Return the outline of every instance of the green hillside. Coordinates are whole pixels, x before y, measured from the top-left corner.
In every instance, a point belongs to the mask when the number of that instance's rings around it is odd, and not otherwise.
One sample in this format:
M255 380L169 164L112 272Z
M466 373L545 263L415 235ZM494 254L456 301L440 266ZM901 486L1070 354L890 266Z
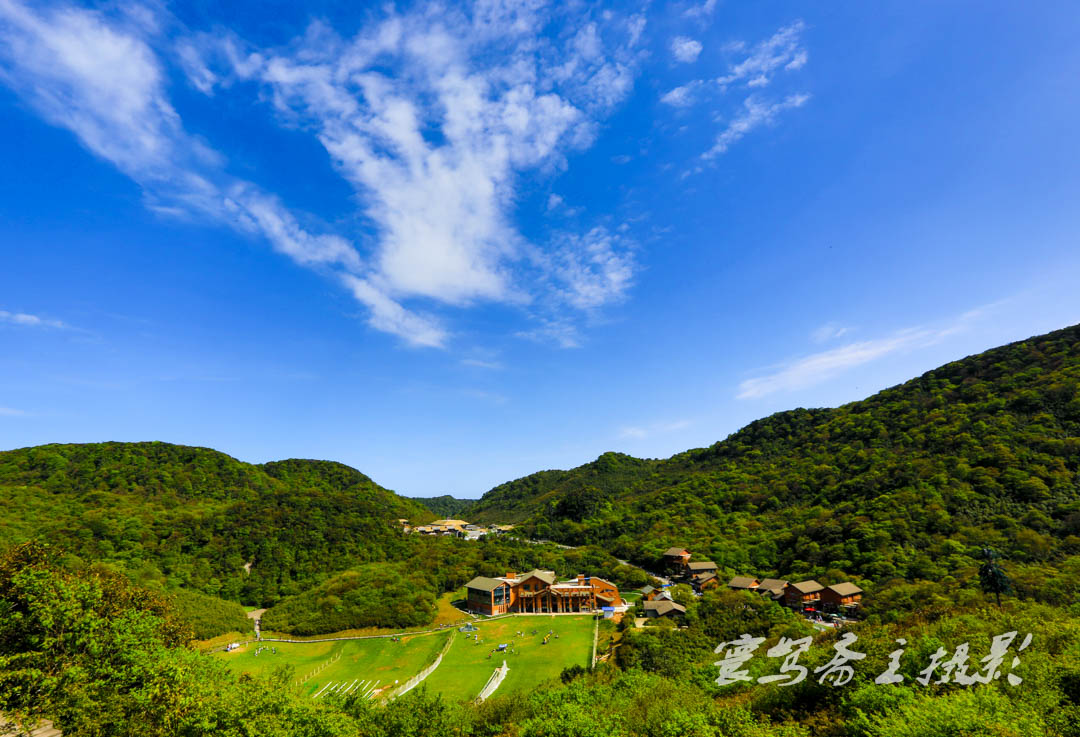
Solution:
M360 472L338 463L297 459L254 466L209 449L150 442L50 445L0 452L0 547L35 537L58 544L71 556L118 566L137 580L170 588L188 588L229 599L265 605L310 587L334 570L406 555L409 547L397 525L396 519L430 520L430 511L379 486Z
M519 522L551 505L555 505L563 516L571 517L582 511L591 512L591 501L620 495L638 479L651 473L658 461L638 459L624 454L610 452L602 455L597 460L569 471L553 470L542 471L500 485L485 494L465 512L474 521L513 523ZM585 505L585 509L578 509L579 503Z
M412 496L412 500L422 505L438 517L443 519L456 518L475 503L475 499L459 499L449 495L440 495L442 496L424 498Z
M939 580L948 576L970 576L978 546L991 545L1030 569L1080 553L1080 327L1073 327L959 360L861 401L833 409L796 409L756 421L720 442L661 461L644 461L611 453L571 471L545 471L500 486L487 493L469 512L475 519L525 520L525 533L569 543L600 543L620 555L650 565L670 545L684 545L730 572L884 581L893 578Z

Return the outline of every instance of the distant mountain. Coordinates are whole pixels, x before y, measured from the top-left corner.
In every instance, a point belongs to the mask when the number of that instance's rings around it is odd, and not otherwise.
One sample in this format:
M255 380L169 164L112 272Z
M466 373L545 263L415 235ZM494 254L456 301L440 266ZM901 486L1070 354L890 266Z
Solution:
M586 489L596 489L596 498L618 495L637 479L650 473L659 461L638 459L624 454L608 452L592 462L569 471L545 470L499 485L485 494L468 508L468 513L474 521L516 523L538 512L548 504L559 504L564 497L588 496ZM571 516L579 511L566 508L567 502L563 502L563 510Z
M412 500L422 505L438 517L443 518L457 518L476 503L476 499L458 499L448 494L435 497L424 498L412 496Z
M155 442L39 446L0 453L0 546L41 537L86 561L104 561L128 571L134 578L171 588L184 587L235 600L266 604L310 588L331 573L355 565L408 556L409 544L396 521L401 517L420 522L434 519L431 511L382 487L358 471L340 463L294 459L260 465L247 464L214 450Z
M795 409L756 421L718 443L655 462L612 453L570 471L544 471L492 488L467 513L478 521L520 522L525 533L573 544L597 543L624 557L652 565L669 545L688 546L697 556L713 559L727 572L883 580L893 577L941 580L953 575L971 575L979 545L992 545L1010 560L1034 566L1080 552L1080 325L959 360L864 400L832 409Z

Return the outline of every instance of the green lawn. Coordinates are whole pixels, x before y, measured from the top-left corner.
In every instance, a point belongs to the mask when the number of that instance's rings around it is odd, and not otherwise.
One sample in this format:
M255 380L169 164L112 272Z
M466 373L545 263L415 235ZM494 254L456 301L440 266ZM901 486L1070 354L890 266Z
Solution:
M303 693L311 695L352 687L352 691L382 689L397 680L404 681L416 674L433 661L449 636L448 632L402 638L398 643L389 638L307 643L251 643L230 653L216 653L212 656L221 658L235 671L264 676L281 665L292 665L295 679L306 679L302 685ZM312 672L328 663L317 675L307 678Z
M469 700L477 696L496 667L506 660L510 671L496 693L500 695L531 690L541 682L558 676L565 667L576 664L588 667L591 655L594 622L591 617L537 615L512 617L477 622L479 643L464 637L465 632L459 634L440 665L423 683L429 690L436 691L453 700ZM516 653L490 653L500 643L507 643ZM552 636L547 645L540 644L550 629L560 637ZM514 636L517 631L524 632L524 637Z
M423 683L427 688L453 700L470 700L477 696L496 667L506 660L510 670L496 694L527 692L546 679L558 677L563 669L576 663L588 667L591 654L594 621L591 617L536 615L477 621L479 643L460 632L438 668ZM433 661L445 643L450 631L407 637L398 643L388 638L306 643L250 643L230 653L217 652L211 656L224 660L235 671L264 676L282 665L292 665L296 680L305 679L301 689L306 695L319 697L336 690L349 690L353 693L375 690L376 695L396 681L406 681ZM500 643L507 643L514 652L490 654ZM541 642L550 629L555 633L546 646ZM525 637L514 636L520 630ZM322 666L317 675L310 675Z

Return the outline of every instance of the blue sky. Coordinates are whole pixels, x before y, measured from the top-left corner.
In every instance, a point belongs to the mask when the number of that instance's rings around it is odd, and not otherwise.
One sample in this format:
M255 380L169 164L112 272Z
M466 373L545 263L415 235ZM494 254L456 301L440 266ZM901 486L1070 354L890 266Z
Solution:
M713 443L757 417L799 406L831 406L861 398L955 358L1079 321L1080 131L1080 7L1073 3L884 2L880 3L463 4L109 3L90 5L0 1L0 445L154 439L213 447L252 462L307 456L344 461L403 494L476 496L503 481L543 469L577 466L610 449L654 458Z

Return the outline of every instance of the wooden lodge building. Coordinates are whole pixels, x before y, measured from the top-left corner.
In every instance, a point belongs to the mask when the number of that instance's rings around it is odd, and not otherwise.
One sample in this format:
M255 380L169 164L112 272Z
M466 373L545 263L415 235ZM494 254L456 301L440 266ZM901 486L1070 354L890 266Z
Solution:
M520 575L511 572L502 577L493 578L478 576L467 584L467 607L471 611L489 615L508 613L565 613L598 611L603 607L614 607L622 604L617 587L610 581L582 574L573 579L560 582L552 571L534 570Z
M861 602L862 589L852 583L846 582L827 586L821 592L820 599L824 610L837 612L841 611L849 612L859 607Z
M728 583L729 589L756 592L796 610L808 609L851 613L861 605L862 589L852 583L848 582L825 586L813 580L794 582L778 579L758 579L746 576L735 576Z
M821 592L825 587L813 580L808 580L789 584L784 593L785 605L796 610L816 607L821 599Z

